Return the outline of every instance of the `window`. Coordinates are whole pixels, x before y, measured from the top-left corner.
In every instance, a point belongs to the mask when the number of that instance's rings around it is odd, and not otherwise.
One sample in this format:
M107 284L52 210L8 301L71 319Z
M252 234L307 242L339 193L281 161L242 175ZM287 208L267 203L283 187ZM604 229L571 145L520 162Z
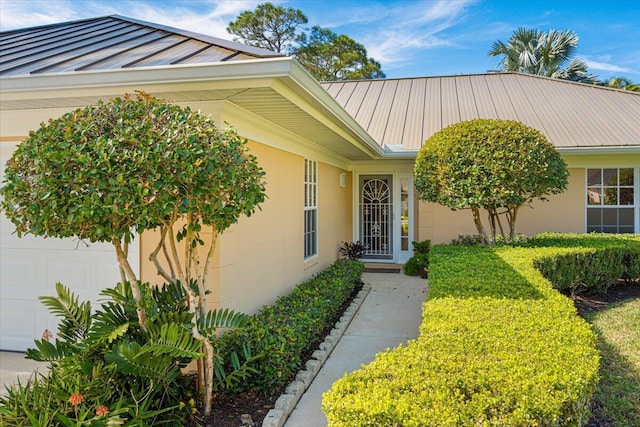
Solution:
M317 168L317 162L306 159L304 161L304 258L307 259L313 256L317 255Z
M633 168L607 168L603 169L587 169L587 185L586 189L587 207L587 232L622 233L633 233L636 226L640 202L637 173Z

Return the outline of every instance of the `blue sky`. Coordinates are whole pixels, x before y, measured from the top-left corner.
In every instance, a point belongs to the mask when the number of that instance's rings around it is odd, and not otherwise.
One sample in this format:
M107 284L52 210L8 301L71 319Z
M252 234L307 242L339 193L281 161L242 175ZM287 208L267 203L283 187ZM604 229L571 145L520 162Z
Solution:
M486 56L491 44L498 39L506 41L514 30L520 26L541 29L571 29L579 35L578 56L588 62L591 71L602 79L612 76L624 76L640 83L640 0L589 1L553 0L450 0L446 1L426 0L305 0L277 1L272 3L300 9L309 19L309 25L319 25L350 36L365 46L370 56L379 61L388 77L406 77L482 73L498 67L498 59ZM5 30L105 15L116 14L176 27L227 39L231 39L225 28L241 11L253 9L263 1L221 0L0 0L0 29Z

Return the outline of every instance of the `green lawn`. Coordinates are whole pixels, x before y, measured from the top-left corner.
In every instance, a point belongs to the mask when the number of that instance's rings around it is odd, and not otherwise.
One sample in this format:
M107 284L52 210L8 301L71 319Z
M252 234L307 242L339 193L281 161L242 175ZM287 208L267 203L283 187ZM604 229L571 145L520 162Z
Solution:
M601 379L595 397L595 416L602 421L609 421L613 427L640 427L640 298L622 303L605 311L593 314L588 317L598 335L598 347L602 356L600 373Z

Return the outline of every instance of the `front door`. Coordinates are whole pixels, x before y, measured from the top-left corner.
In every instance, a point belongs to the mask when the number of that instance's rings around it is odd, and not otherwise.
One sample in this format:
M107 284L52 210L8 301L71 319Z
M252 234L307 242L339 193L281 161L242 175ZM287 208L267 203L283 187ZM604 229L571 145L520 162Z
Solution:
M359 238L365 248L365 258L374 259L393 259L393 214L392 175L360 175L359 208L360 223Z

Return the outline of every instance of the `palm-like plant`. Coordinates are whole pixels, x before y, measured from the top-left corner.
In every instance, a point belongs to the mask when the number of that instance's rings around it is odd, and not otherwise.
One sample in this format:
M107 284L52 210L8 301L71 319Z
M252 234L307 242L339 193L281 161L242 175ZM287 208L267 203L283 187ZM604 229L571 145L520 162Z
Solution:
M596 77L587 72L587 64L582 60L575 58L575 54L579 38L576 33L570 30L559 31L553 30L546 32L536 29L518 28L512 35L506 43L500 40L495 41L488 53L490 57L502 56L500 63L501 71L514 71L593 84Z

